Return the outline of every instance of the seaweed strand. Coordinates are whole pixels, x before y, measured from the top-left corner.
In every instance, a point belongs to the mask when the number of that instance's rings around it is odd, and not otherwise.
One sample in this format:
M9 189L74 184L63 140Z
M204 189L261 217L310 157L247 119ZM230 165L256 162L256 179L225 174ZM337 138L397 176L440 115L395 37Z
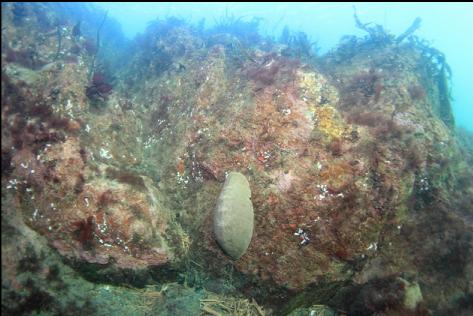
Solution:
M420 29L421 21L422 21L420 17L417 17L408 29L403 33L397 37L396 42L397 43L399 43L407 37L414 33L419 27Z
M92 80L94 72L95 66L96 57L97 57L100 47L100 32L106 20L108 13L108 11L107 10L104 14L102 21L97 30L96 43L96 50L92 60L90 71L90 80Z
M53 61L56 61L58 58L61 50L62 42L62 38L61 27L59 23L58 23L57 27L57 31L58 45L57 51Z

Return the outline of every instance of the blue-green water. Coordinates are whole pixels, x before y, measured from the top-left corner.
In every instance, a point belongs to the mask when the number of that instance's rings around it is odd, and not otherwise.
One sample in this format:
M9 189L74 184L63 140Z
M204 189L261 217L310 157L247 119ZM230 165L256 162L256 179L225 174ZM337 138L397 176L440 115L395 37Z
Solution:
M356 4L357 12L364 23L371 22L378 24L395 34L401 34L417 16L422 19L422 24L416 34L432 43L432 45L444 53L453 71L452 83L453 109L457 124L473 131L473 95L470 90L473 79L473 36L467 36L468 30L473 30L473 3L253 3L142 3L97 3L119 21L126 36L132 39L136 34L144 31L148 22L158 17L177 16L197 22L203 18L206 18L206 27L212 26L221 16L227 13L239 17L243 16L249 18L262 17L260 27L263 34L279 36L284 26L307 33L312 39L317 41L321 54L335 46L341 37L348 34L360 36L364 35L362 30L356 28L353 17L353 5Z

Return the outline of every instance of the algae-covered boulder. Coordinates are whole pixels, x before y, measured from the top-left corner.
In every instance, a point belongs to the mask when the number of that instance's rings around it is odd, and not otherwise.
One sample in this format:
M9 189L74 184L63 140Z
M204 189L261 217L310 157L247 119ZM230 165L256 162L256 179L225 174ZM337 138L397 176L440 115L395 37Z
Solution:
M411 310L415 310L418 304L419 303L423 301L423 297L420 286L417 282L413 282L411 283L403 279L400 280L404 282L405 286L404 306L408 309Z
M216 208L214 212L214 232L218 243L229 256L235 260L240 258L246 251L251 240L253 230L254 220L253 207L250 199L251 193L248 181L243 174L236 172L231 172L228 176L219 197Z

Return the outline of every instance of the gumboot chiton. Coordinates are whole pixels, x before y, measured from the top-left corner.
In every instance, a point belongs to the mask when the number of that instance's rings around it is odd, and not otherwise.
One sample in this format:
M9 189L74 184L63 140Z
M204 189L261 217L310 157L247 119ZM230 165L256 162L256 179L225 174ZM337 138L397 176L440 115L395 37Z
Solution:
M252 237L254 222L254 216L252 203L250 199L251 195L251 191L247 180L243 174L236 172L230 172L227 177L222 190L218 199L217 205L214 212L213 224L215 236L218 243L227 255L236 260L240 258L246 251L248 247Z

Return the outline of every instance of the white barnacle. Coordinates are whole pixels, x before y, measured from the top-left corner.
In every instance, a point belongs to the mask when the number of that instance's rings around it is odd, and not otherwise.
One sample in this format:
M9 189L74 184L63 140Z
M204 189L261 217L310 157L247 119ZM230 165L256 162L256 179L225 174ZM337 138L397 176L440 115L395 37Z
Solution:
M367 250L371 250L376 251L377 249L377 242L375 242L371 243L368 247Z
M89 203L88 197L84 197L84 200L87 207L89 207L90 204Z
M271 61L263 67L267 68L270 68L271 66L275 61L274 59L271 59Z
M102 158L109 159L113 158L113 157L109 152L109 151L103 148L101 148L99 154Z
M87 123L85 129L85 130L88 134L89 133L91 129L89 125Z
M293 234L297 236L304 234L302 233L304 233L302 229L300 228L298 228L298 231Z

